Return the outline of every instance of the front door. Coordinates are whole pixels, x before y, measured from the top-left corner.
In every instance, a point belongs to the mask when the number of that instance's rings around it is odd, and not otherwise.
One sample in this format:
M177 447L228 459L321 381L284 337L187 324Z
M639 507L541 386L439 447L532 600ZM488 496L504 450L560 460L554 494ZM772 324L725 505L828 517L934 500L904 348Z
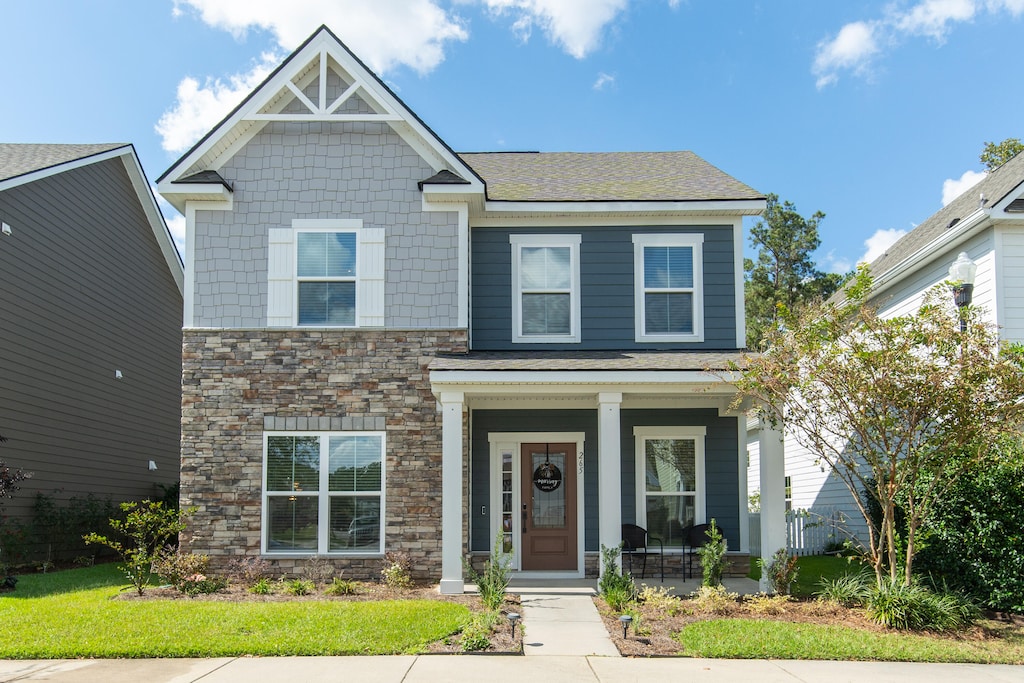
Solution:
M521 569L526 570L577 570L577 519L575 443L532 443L521 445L522 518Z

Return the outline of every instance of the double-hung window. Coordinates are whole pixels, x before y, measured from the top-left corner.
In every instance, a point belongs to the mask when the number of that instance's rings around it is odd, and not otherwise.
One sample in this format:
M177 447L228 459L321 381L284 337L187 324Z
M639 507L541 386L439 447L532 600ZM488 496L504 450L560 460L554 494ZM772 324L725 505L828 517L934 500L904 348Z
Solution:
M265 434L265 448L262 527L263 551L269 554L377 554L383 552L384 467L385 437L383 433L346 432L317 432L313 433L275 432Z
M580 235L531 235L510 235L512 253L513 341L521 343L575 343L580 341L580 284L579 267Z
M298 325L329 326L354 326L356 322L357 235L355 231L348 232L319 230L315 231L298 231L296 235L297 309Z
M701 342L703 338L702 234L634 234L634 252L636 335L636 342Z
M662 539L666 548L683 548L683 530L692 525L705 522L704 444L706 432L705 427L635 427L634 434L636 446L637 516L638 524L646 528L649 533Z

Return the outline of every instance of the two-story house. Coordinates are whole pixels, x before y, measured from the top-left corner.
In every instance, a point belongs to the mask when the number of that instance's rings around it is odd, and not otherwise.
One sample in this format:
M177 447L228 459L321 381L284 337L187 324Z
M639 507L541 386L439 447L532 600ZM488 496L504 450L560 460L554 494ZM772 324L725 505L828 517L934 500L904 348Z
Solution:
M408 552L418 577L440 579L443 592L462 592L465 554L486 554L497 542L514 553L515 569L528 576L596 576L600 546L620 543L622 522L636 522L664 538L669 553L682 551L681 529L715 517L738 564L747 559L745 419L729 410L732 392L719 375L743 348L742 218L761 212L765 197L689 152L582 154L558 153L455 153L327 29L322 27L158 181L160 191L187 219L182 446L183 503L200 508L183 545L215 558L261 554L286 571L314 554L334 559L351 576L376 576L384 552Z

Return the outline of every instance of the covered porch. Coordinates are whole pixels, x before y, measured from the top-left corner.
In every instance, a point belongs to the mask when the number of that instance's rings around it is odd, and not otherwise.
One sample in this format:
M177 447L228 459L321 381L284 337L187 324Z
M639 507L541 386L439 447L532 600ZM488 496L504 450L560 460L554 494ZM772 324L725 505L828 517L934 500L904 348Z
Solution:
M739 562L749 553L746 489L746 420L742 413L729 410L734 396L726 367L741 360L739 353L656 353L650 352L534 353L475 353L437 358L430 364L430 381L442 414L442 593L464 592L463 559L469 554L485 554L497 544L512 553L516 580L580 580L598 575L600 547L615 547L622 539L622 523L638 523L669 541L664 553L677 564L683 549L672 530L715 517L726 535L730 557ZM781 439L778 459L775 476L779 481L779 518L783 509Z

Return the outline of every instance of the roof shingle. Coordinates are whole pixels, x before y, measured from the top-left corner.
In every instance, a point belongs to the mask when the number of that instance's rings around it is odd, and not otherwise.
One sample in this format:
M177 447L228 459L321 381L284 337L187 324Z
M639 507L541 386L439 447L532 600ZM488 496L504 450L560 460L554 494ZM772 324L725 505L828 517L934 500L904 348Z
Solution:
M572 202L595 201L676 201L755 200L765 199L763 195L713 166L691 151L673 152L551 153L529 152L494 152L460 153L459 157L486 181L488 199L498 201L565 201Z
M0 145L0 181L9 179L105 152L126 146L126 143L86 144L25 144L4 143Z

